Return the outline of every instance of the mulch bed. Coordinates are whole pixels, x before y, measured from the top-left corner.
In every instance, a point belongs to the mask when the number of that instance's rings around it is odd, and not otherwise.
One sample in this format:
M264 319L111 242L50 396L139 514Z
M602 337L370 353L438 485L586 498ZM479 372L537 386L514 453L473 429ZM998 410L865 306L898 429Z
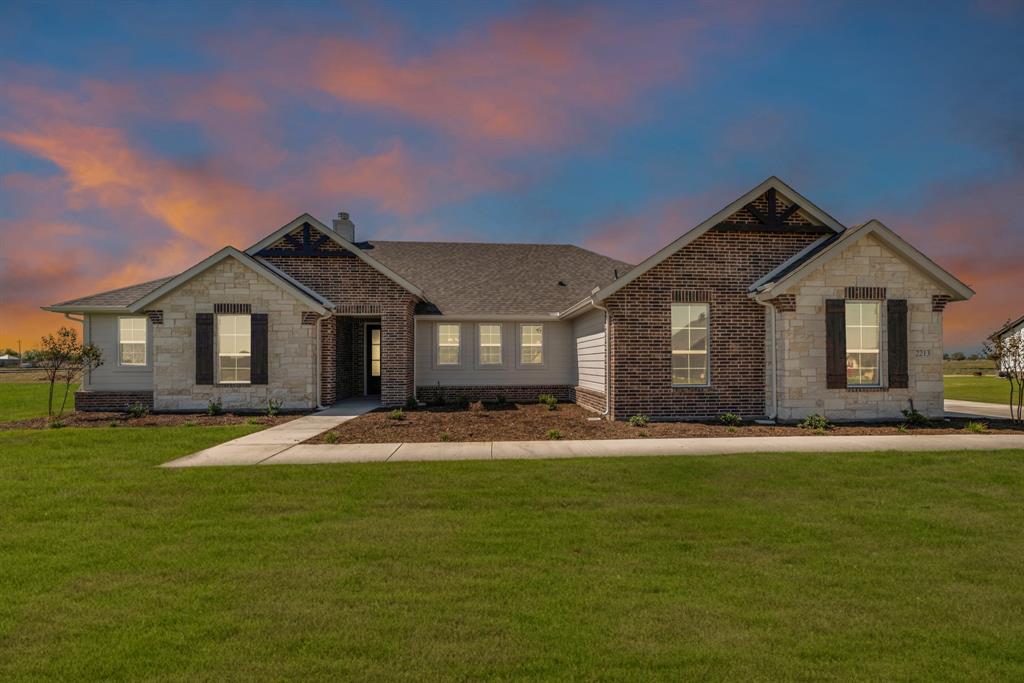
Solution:
M65 414L59 421L63 427L157 427L180 426L218 426L244 424L258 424L268 426L274 426L295 419L300 415L279 415L271 417L264 415L242 415L229 413L213 416L205 414L151 414L141 417L132 417L125 413L117 412L74 412ZM51 428L52 419L45 417L7 422L0 422L0 430L23 429L46 429Z
M810 436L815 432L792 425L766 425L746 424L732 428L716 423L686 422L653 422L645 427L635 427L624 421L589 420L597 415L574 404L559 404L554 412L539 404L512 404L502 407L475 404L475 409L467 410L451 407L405 410L403 420L391 419L389 410L383 409L360 416L311 439L307 443L405 443L449 441L457 442L546 440L549 430L557 429L562 439L605 439L768 436ZM955 419L941 422L929 427L907 427L904 432L895 424L856 424L833 426L825 434L839 435L953 434L966 433L965 426L971 420ZM1006 422L976 420L987 423L990 431L1024 431L1021 427L1014 428Z

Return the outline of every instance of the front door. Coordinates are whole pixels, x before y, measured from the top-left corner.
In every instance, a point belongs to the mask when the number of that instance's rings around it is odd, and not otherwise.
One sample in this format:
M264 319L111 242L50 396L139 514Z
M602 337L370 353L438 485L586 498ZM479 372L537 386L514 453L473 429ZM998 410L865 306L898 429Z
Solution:
M381 391L381 327L377 325L368 325L366 329L365 346L365 359L366 395L379 395Z

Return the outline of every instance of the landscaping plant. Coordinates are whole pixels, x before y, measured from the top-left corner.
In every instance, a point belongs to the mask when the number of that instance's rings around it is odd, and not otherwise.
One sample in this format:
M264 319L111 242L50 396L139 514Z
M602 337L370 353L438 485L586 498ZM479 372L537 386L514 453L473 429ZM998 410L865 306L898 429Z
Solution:
M39 361L49 384L48 401L48 416L53 416L54 387L59 379L64 385L63 397L57 417L61 417L65 409L71 386L75 381L86 373L102 365L102 351L93 344L80 344L76 330L61 326L56 335L50 334L42 338L42 350L39 355Z
M636 427L645 427L650 424L650 419L647 415L641 414L637 414L630 417L628 421L631 426Z
M130 418L141 418L147 416L150 411L144 404L137 402L128 406L126 412Z
M982 422L976 422L972 421L965 424L965 429L973 433L986 433L988 430L988 425Z
M563 436L559 429L549 429L546 434L546 438L549 440L560 440Z
M329 444L333 444L337 443L338 439L338 435L333 432L329 432L324 435L324 441Z
M553 395L549 394L542 394L538 396L538 403L545 405L547 409L552 411L557 409L558 398Z
M811 430L817 433L823 433L831 426L825 417L822 415L815 413L808 416L797 425L801 428Z
M442 442L449 442L451 439L450 434L447 432L442 432L439 436L439 440Z
M417 399L411 396L406 399L405 406L405 410L409 411L417 409L419 406Z
M1008 382L1008 399L1011 422L1024 422L1024 333L1020 332L1003 338L995 337L985 344L985 350L988 356L995 361L999 376L1005 378Z
M743 421L742 417L737 414L731 412L727 412L719 416L719 420L722 424L733 427L741 425Z
M405 416L404 411L400 408L392 410L389 414L389 419L396 420L404 420Z
M218 397L217 399L209 399L207 409L207 414L211 416L216 416L222 414L223 410L221 401Z
M281 400L268 397L267 401L266 412L267 417L273 417L278 415L283 404Z
M931 423L930 419L918 411L912 406L908 409L900 410L909 425L917 427L928 427Z

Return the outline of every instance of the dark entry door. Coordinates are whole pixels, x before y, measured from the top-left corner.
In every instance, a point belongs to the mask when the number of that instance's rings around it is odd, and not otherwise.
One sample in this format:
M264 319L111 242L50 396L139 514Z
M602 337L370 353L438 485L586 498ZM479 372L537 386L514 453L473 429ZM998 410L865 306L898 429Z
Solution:
M365 359L366 395L379 395L381 391L381 327L377 325L368 325L366 329L365 348Z

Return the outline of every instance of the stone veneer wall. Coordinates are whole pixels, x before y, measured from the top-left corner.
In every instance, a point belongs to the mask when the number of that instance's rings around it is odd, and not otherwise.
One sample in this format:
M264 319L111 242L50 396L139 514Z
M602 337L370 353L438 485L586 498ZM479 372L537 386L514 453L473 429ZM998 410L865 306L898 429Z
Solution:
M315 377L315 325L302 325L303 311L309 308L281 288L233 259L226 259L155 302L151 308L163 310L163 325L153 325L154 371L154 411L205 410L210 400L220 399L225 410L265 409L268 397L282 401L285 410L300 410L314 408L316 404ZM266 313L268 317L268 385L195 385L195 313L212 311L217 303L250 303L253 313Z
M734 232L713 230L707 232L608 298L605 303L610 313L610 345L611 417L621 420L640 413L659 419L689 419L714 417L730 410L748 419L765 415L766 337L765 308L748 298L748 286L821 236L780 231ZM707 301L710 305L710 387L673 387L671 380L671 308L676 291L680 301Z
M812 413L820 413L832 420L898 419L912 398L916 409L929 416L943 416L942 339L942 311L933 311L932 295L946 293L942 288L892 252L873 236L867 236L805 278L792 292L795 296L795 310L777 312L779 372L779 420L798 420ZM825 300L844 299L847 287L883 287L887 288L887 299L906 299L908 303L908 345L909 389L826 389L826 331ZM884 303L881 313L881 375L883 384L888 383Z
M317 257L297 256L269 256L264 259L336 304L339 316L355 316L380 319L382 330L382 402L386 405L402 405L413 392L413 335L415 296L350 253L331 242L322 247L329 254ZM321 388L322 402L327 406L342 397L351 383L342 383L342 396L338 396L338 380L337 319L328 319L321 323ZM289 249L288 241L282 240L269 249ZM301 237L301 227L292 234Z

